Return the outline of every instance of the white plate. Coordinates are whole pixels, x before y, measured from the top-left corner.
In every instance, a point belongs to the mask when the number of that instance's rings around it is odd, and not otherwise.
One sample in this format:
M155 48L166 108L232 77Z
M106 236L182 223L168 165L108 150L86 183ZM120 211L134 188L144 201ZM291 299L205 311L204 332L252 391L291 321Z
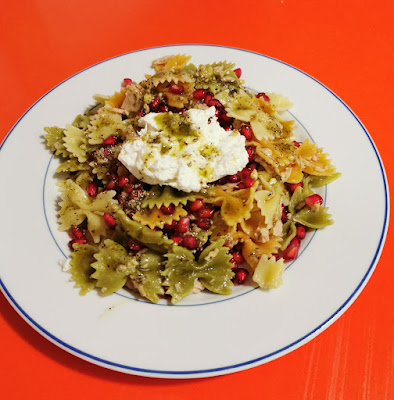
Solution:
M41 98L22 116L2 144L0 162L3 193L0 200L2 214L0 284L3 292L19 314L36 330L58 346L81 358L104 367L128 373L153 377L186 378L219 375L246 369L280 357L309 341L336 320L358 296L374 270L384 243L388 219L388 187L382 163L369 134L348 106L322 84L296 68L274 59L248 51L224 47L200 45L184 45L147 49L123 55L95 65L66 80ZM325 190L325 200L335 220L335 224L310 236L302 253L284 274L284 284L280 289L264 292L251 286L237 287L229 298L203 294L190 297L177 306L156 305L135 299L124 291L102 298L95 291L82 298L58 263L67 253L67 234L57 232L56 213L55 161L45 147L42 137L44 126L63 126L92 103L92 94L110 94L119 89L121 80L127 76L139 82L149 70L153 59L173 53L190 54L195 64L208 63L225 59L242 68L245 85L255 90L280 93L290 98L294 104L291 114L298 121L297 130L301 136L308 135L330 154L342 177Z

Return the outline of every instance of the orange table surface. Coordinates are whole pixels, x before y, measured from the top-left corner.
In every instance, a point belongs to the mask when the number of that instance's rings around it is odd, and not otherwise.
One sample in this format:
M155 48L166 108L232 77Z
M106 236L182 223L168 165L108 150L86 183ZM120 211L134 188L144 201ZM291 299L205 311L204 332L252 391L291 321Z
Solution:
M393 56L394 48L393 22L394 4L392 0L326 0L198 1L124 1L114 0L78 1L20 0L0 2L0 86L1 100L0 137L1 141L27 108L54 86L79 70L116 55L144 48L169 44L192 43L207 43L248 49L276 58L303 70L328 86L348 104L367 128L380 153L390 182L394 169L394 145L391 111L394 100ZM176 380L154 379L122 374L92 365L69 354L44 339L22 320L0 294L0 398L7 399L135 398L140 399L247 399L256 396L266 399L394 399L394 364L393 249L393 232L390 228L381 258L371 279L357 300L343 316L315 339L287 355L261 366L234 374L194 380ZM249 346L248 338L234 338L234 346ZM13 195L2 186L2 195ZM23 176L15 176L23 186Z

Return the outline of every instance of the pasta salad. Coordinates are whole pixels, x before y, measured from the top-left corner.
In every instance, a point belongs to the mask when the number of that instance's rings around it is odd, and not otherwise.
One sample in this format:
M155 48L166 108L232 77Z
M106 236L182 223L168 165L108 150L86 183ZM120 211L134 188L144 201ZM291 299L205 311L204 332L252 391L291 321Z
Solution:
M59 229L70 234L70 276L83 295L96 288L104 296L125 288L152 302L166 297L173 305L190 294L206 290L222 295L230 295L233 285L255 282L264 290L281 286L285 263L295 259L308 230L321 229L333 223L321 196L314 192L312 188L328 184L339 176L327 155L308 139L301 142L293 134L294 122L285 119L282 113L292 106L288 99L275 93L252 92L243 86L241 69L226 61L197 66L189 63L190 56L170 55L153 61L154 73L138 83L129 78L123 80L121 89L110 96L95 95L96 106L77 116L73 122L63 128L47 126L45 138L49 149L63 159L56 172L68 175L60 181Z

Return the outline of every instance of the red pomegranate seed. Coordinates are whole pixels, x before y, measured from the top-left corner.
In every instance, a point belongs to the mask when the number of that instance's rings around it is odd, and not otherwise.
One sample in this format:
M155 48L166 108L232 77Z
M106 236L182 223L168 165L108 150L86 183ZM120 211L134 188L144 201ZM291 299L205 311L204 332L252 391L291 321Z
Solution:
M155 96L150 104L150 108L153 110L157 110L158 106L159 108L160 102L161 101L159 97Z
M172 240L178 245L181 243L182 239L182 237L180 236L172 236L171 239Z
M294 238L293 238L287 248L284 250L282 255L285 260L292 260L296 258L297 258L300 246L300 240L296 237Z
M296 183L290 184L288 186L289 190L293 193L296 189L298 187L302 187L303 185L301 181L300 183Z
M159 106L159 111L163 113L167 113L169 110L167 105L162 104L162 105Z
M245 187L248 188L252 187L256 181L254 181L256 180L250 177L249 177L245 179L243 183L244 183Z
M86 187L86 190L89 196L92 197L96 197L98 193L98 189L96 184L93 182L89 182Z
M128 78L124 78L122 84L125 88L126 87L132 83L132 79Z
M102 143L107 146L116 144L118 141L118 137L116 135L112 135L110 136L105 139L104 139Z
M270 101L270 98L263 92L259 93L255 96L258 98L263 97L264 100L268 102Z
M196 199L196 200L190 203L188 207L191 212L193 212L197 211L203 207L204 206L204 202L203 199Z
M239 252L236 252L236 251L232 253L232 258L238 263L240 263L244 261L244 259L243 255Z
M114 181L110 181L106 186L106 190L113 190L115 188L116 184L116 182Z
M252 162L248 164L247 167L250 171L252 171L256 169L257 168L257 164L253 162Z
M252 140L252 130L250 126L246 125L242 125L239 129L239 132L245 137L246 141L248 141Z
M204 103L209 106L209 104L213 98L213 95L210 93L206 94L206 95L204 99Z
M238 68L233 71L239 80L240 76L241 78L242 72L241 68Z
M293 141L293 145L297 147L297 148L300 147L301 143L297 141Z
M245 179L249 177L250 177L251 173L251 170L245 167L245 168L242 169L239 173L243 179Z
M103 218L108 227L115 227L116 223L116 220L112 215L108 213L104 213L103 216Z
M170 230L175 229L177 225L177 221L173 220L171 223L172 224L165 224L164 227L165 230Z
M129 178L125 176L123 176L119 178L118 182L118 186L121 188L125 186L129 183Z
M161 213L165 215L172 215L174 213L175 209L175 205L173 204L169 204L169 206L164 206L163 204L160 208Z
M200 218L211 218L213 215L214 211L211 207L207 206L200 208L197 212L197 217Z
M197 239L194 236L190 235L186 235L182 240L181 244L182 246L188 248L186 249L192 250L196 249L199 247L199 243Z
M74 239L69 242L69 248L73 251L74 251L73 246L73 244L77 243L78 244L87 244L87 240L85 238L81 238L79 239Z
M73 226L73 227L69 229L69 236L73 239L80 239L84 237L84 235L82 231L79 227Z
M145 115L145 112L141 110L137 112L137 116L142 117Z
M132 185L129 185L125 186L123 190L126 194L130 194L134 189L134 186Z
M232 183L236 183L240 181L240 177L236 174L232 175L229 175L227 178L228 182Z
M313 206L321 205L323 202L323 200L321 196L317 194L313 194L305 198L305 203L311 208L315 207Z
M197 219L196 223L199 228L203 230L209 230L212 224L212 220L208 218Z
M237 188L241 190L241 189L245 189L246 187L245 183L241 182L239 184L238 182Z
M219 113L219 119L222 123L227 124L231 124L233 122L233 118L229 117L226 112L222 111L224 112Z
M128 248L131 250L135 251L139 251L143 248L143 244L137 240L135 239L130 239L127 244Z
M242 268L238 268L233 272L235 272L235 276L232 279L235 284L241 284L245 283L246 280L249 274L249 273L246 269Z
M306 230L304 226L300 225L298 225L296 229L296 237L297 237L302 240L303 239L305 238L306 234Z
M230 258L230 263L234 264L233 265L232 270L234 271L238 268L238 264L234 258L232 258L231 260Z
M250 162L254 159L255 155L255 148L252 146L246 146L246 150L248 154L248 161Z
M190 218L186 216L185 217L181 217L177 224L176 228L177 232L181 233L185 233L188 231L190 223Z
M233 129L232 125L229 125L225 127L224 130L227 131L233 131Z
M204 99L205 99L206 95L207 95L207 91L204 89L198 89L193 92L193 99L200 101Z
M286 208L282 203L282 213L281 220L283 224L287 222L287 215L288 213Z
M170 93L175 94L180 94L184 93L184 87L181 85L175 84L171 84L168 90Z
M222 104L219 100L212 98L208 100L207 101L208 95L205 100L205 102L209 107L214 106L218 109L220 110L224 108Z

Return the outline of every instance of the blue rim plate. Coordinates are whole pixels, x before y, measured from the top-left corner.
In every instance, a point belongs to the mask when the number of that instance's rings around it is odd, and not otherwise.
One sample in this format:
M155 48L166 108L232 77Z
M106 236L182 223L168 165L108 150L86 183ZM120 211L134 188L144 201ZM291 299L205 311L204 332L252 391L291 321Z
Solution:
M83 359L110 369L138 375L169 378L189 378L219 375L247 369L282 356L308 342L342 315L363 289L377 264L386 236L389 215L388 186L382 161L368 132L350 108L335 94L314 78L292 66L267 56L241 49L207 45L176 45L139 50L104 61L75 74L48 92L26 111L8 134L0 148L0 169L3 175L3 187L9 188L9 194L0 200L2 208L8 210L4 223L11 228L1 234L1 241L5 246L0 272L0 287L15 310L36 330L56 345ZM109 94L117 90L124 76L141 81L155 58L174 53L191 54L194 64L206 63L225 59L236 63L242 70L246 85L256 90L281 93L290 98L295 105L291 111L301 135L309 135L330 154L342 177L325 189L325 198L336 224L312 235L302 254L284 273L284 285L277 290L265 292L251 287L236 289L234 295L224 301L217 296L198 295L179 306L158 307L121 293L103 298L93 292L82 298L57 263L67 254L65 234L57 232L56 217L56 165L42 140L43 126L63 126L92 103L91 96L96 93ZM26 185L21 189L7 173L10 165L25 177ZM246 337L245 346L241 349L233 345L234 337ZM365 196L365 181L374 197ZM19 222L21 214L30 217ZM30 198L26 202L26 190Z

